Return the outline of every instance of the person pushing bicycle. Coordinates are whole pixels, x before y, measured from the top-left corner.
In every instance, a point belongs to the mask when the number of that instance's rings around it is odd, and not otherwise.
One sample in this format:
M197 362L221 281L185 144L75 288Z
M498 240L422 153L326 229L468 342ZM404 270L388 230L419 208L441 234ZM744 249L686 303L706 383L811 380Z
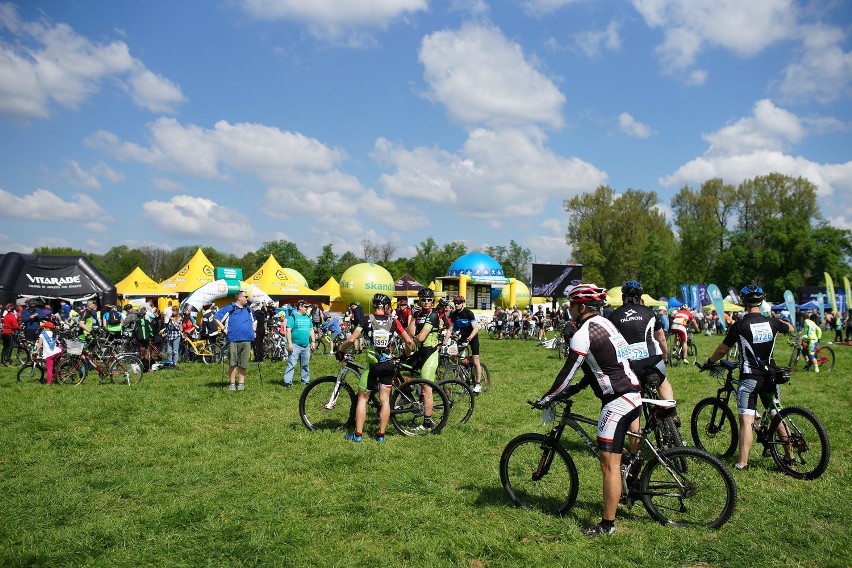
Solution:
M818 319L818 315L814 312L807 318L803 321L803 331L802 336L804 340L803 345L807 346L804 350L808 360L803 370L808 371L813 366L815 372L819 373L819 366L817 362L815 354L817 345L821 339L822 331L816 320Z
M734 468L738 470L747 470L749 455L753 442L752 426L756 416L756 399L759 394L765 408L771 408L772 398L780 399L778 386L770 387L768 365L772 360L775 338L778 333L790 334L794 331L792 325L777 318L770 318L760 314L760 307L765 298L764 292L760 286L750 284L741 289L740 294L746 308L746 314L729 328L727 335L701 368L705 370L724 357L734 344L739 343L739 362L740 376L737 391L737 403L740 427L739 432L739 456Z
M593 284L579 284L568 292L570 318L580 326L570 339L570 350L565 363L548 392L533 404L540 409L548 407L554 399L569 398L590 384L595 394L602 402L597 431L597 444L600 451L600 463L603 476L603 514L600 522L583 530L585 536L595 536L614 533L617 508L622 491L621 460L627 430L638 431L638 422L642 407L639 380L631 368L629 357L630 349L626 340L611 322L602 316L601 311L607 299L606 290ZM578 384L570 385L577 372L583 372L584 376Z

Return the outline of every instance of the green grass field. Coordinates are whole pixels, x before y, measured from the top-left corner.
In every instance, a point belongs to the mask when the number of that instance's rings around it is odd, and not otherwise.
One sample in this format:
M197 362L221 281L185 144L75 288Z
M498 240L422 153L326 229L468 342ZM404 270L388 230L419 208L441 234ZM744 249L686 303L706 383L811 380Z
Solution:
M91 377L79 387L16 383L14 369L0 369L0 566L390 566L690 566L852 566L852 473L850 458L852 347L838 345L835 371L818 375L797 373L781 393L784 404L809 407L821 418L830 435L832 456L827 472L817 481L798 481L783 475L755 447L749 472L734 472L740 495L732 520L719 531L680 530L656 525L639 503L630 510L620 507L616 535L597 539L584 538L577 529L600 518L601 477L597 461L588 453L572 452L580 472L580 492L576 507L565 517L555 518L514 508L505 497L498 476L499 457L506 443L519 432L544 431L539 415L525 404L546 391L562 363L554 354L528 342L483 340L482 357L493 373L493 391L478 398L475 413L467 425L450 425L440 436L406 438L391 432L383 445L367 439L359 445L343 441L340 433L311 433L303 427L296 412L301 388L281 388L282 364L262 364L263 383L255 366L250 370L245 393L224 391L220 366L184 365L180 370L149 373L135 386L101 385ZM684 421L683 434L689 440L688 418L696 401L716 392L717 382L692 366L669 370ZM599 404L589 389L578 395L576 409L597 416ZM314 357L312 377L336 373L334 357ZM702 361L719 340L702 336L697 339ZM777 350L783 363L790 353L785 341Z

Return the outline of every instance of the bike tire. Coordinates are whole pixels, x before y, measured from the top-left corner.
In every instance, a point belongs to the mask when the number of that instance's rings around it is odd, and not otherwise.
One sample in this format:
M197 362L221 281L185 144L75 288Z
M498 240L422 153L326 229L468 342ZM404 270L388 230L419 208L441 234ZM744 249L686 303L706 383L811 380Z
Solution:
M500 479L505 493L512 503L525 509L553 515L561 515L569 511L576 501L579 487L579 479L575 463L568 452L561 446L544 435L536 433L527 433L512 439L503 450L500 461Z
M76 386L81 384L86 379L88 372L88 366L86 362L78 356L71 356L60 362L56 371L56 380L59 384Z
M142 379L144 367L141 359L137 356L128 354L120 356L110 363L108 370L108 374L113 384L138 384Z
M463 424L468 422L473 413L475 404L475 396L471 388L463 381L456 379L448 379L436 382L444 391L447 396L451 409L451 416L455 421Z
M490 371L486 364L481 363L481 380L482 388L483 392L490 392L492 381Z
M45 368L31 362L28 364L22 365L17 372L17 382L44 382Z
M343 381L337 394L333 401L332 400L337 382L337 376L324 376L311 381L303 390L299 399L299 414L303 424L311 431L332 430L345 430L354 426L354 419L357 396L353 389L347 382Z
M560 337L555 340L554 345L554 350L556 350L556 354L558 359L563 359L565 355L564 350L564 340Z
M681 448L660 450L659 456L653 456L646 464L639 476L638 489L644 507L653 519L664 525L693 528L701 527L715 529L723 525L733 514L737 499L736 484L728 468L717 458L698 448L682 447ZM689 464L684 468L678 465L683 463Z
M698 359L698 351L697 347L694 342L689 344L688 349L688 356L693 363L697 363Z
M439 434L447 424L450 414L451 407L446 394L436 383L422 378L415 378L397 385L392 391L390 397L390 406L391 410L390 421L399 433L408 436L414 436L428 434ZM433 399L432 428L427 427L424 423L426 403L424 397L424 387L431 388ZM439 401L434 400L437 395Z
M681 363L683 359L682 352L682 343L678 337L673 343L672 349L669 351L671 364L674 367L678 367Z
M329 354L330 350L330 337L323 335L317 345L316 352L320 354L325 355Z
M733 456L738 444L738 423L731 409L716 398L706 398L697 403L692 413L690 423L692 439L696 447L706 451L715 457L726 458Z
M825 471L828 465L830 457L830 445L827 432L818 418L810 411L804 408L792 406L783 408L772 420L766 444L770 447L772 456L779 468L787 475L797 479L813 480L821 476ZM778 427L783 422L790 435L788 443L779 439ZM791 446L793 457L791 461L786 460L786 446ZM814 454L818 442L818 453Z
M827 346L816 346L815 356L820 372L828 372L834 369L835 362L835 355L833 349Z
M21 345L17 345L12 348L12 351L10 361L17 361L21 365L25 365L31 362L31 354L29 350L25 347Z
M490 339L496 339L497 337L497 330L495 326L488 326L487 325L486 330Z

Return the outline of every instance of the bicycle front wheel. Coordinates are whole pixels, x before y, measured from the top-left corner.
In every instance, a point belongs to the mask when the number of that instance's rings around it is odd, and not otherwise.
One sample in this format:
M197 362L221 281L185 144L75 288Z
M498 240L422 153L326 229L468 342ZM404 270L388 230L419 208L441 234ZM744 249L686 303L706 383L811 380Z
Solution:
M143 374L143 361L134 355L125 355L119 357L109 365L108 373L113 384L136 384L141 381Z
M403 435L410 436L429 434L439 434L446 424L449 418L451 406L446 393L437 384L425 379L413 379L404 382L395 387L391 393L390 398L391 413L390 420L394 427ZM429 403L428 397L431 393L432 403L431 427L425 421Z
M525 509L556 515L564 514L573 506L578 494L579 480L576 467L571 457L565 449L542 434L529 433L520 435L509 442L502 453L500 463L500 478L505 493L514 504Z
M45 368L32 362L29 363L20 367L17 373L17 381L22 382L40 382L44 381Z
M817 346L815 350L815 357L818 367L821 372L826 372L830 371L834 368L835 360L835 355L833 349L827 346Z
M483 363L480 364L481 370L481 387L483 392L486 393L490 391L491 385L491 377L490 372L487 366Z
M12 348L12 352L10 361L17 361L21 365L25 365L31 362L31 354L29 350L22 345L17 345Z
M56 380L59 384L80 385L85 379L88 372L88 366L86 362L78 356L70 356L61 361L56 371Z
M695 407L691 416L691 434L695 446L706 451L712 455L723 458L731 457L737 448L738 440L738 424L731 409L715 398L707 398L700 401Z
M698 448L682 448L662 450L648 462L640 474L639 491L643 504L651 517L662 524L681 527L694 527L717 528L723 525L733 514L737 498L736 485L730 472L719 459Z
M467 384L460 380L456 379L445 379L437 383L444 391L447 396L454 418L457 422L466 423L472 415L474 410L475 398L472 390Z
M809 410L799 407L786 407L779 411L772 421L767 443L771 449L772 456L778 466L785 474L798 479L812 480L821 476L827 468L830 456L830 446L827 432L817 417Z
M341 382L338 387L337 376L323 376L312 381L302 391L299 401L299 414L304 425L311 431L326 430L344 430L354 425L354 417L356 402L356 394L347 382Z

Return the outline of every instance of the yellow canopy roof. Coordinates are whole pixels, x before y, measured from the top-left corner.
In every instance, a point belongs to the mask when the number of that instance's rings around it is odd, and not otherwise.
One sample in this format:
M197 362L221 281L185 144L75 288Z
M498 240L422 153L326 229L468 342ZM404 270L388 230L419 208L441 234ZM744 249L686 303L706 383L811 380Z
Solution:
M734 304L726 300L723 300L723 307L725 312L739 312L744 310L744 307ZM702 310L708 312L714 310L715 306L712 304L702 306Z
M190 261L177 273L159 284L167 294L189 293L214 280L214 270L212 265L200 247Z
M272 254L261 267L250 277L243 282L248 285L254 285L273 298L283 298L294 299L301 298L328 303L328 294L323 294L307 287L307 282L301 274L294 270L282 268Z
M317 293L322 294L328 295L331 302L338 300L341 298L340 286L338 281L334 277L330 277L327 282L317 290Z
M620 307L623 303L622 299L621 286L617 286L607 290L607 297L608 295L607 305L614 307ZM648 294L643 294L642 299L645 306L651 307L666 306L668 303L654 299Z
M161 287L161 285L149 277L138 265L128 276L116 284L116 293L122 296L156 296L174 294Z

